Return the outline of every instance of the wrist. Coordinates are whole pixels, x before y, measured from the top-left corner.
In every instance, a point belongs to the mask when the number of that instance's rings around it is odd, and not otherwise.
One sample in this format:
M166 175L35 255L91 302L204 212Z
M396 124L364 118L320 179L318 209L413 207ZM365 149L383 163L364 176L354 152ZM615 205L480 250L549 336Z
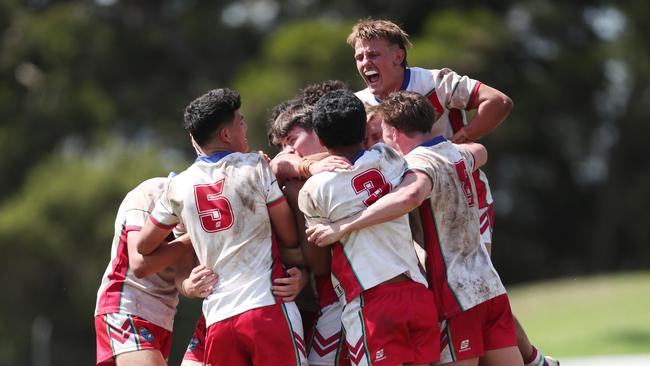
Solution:
M311 159L305 158L303 158L300 162L298 168L298 170L299 174L302 179L307 179L312 176L312 172L310 170L310 168L315 161Z

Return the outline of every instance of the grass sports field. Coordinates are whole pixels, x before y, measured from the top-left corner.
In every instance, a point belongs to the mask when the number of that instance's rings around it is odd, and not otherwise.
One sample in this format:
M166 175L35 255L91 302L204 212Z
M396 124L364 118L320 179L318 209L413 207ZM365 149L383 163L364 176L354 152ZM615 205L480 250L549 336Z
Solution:
M515 286L508 288L513 310L526 330L531 341L545 353L559 358L604 355L619 355L650 354L650 272L631 273L558 280L519 287Z

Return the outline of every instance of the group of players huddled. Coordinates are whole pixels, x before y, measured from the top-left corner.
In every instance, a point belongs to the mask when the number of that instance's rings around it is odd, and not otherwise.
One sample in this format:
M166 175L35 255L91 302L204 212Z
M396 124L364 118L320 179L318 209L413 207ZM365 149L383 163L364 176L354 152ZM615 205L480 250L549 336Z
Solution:
M368 88L353 94L341 81L327 81L303 88L296 97L275 107L269 119L268 141L282 150L271 160L260 152L248 153L247 125L240 111L241 101L238 92L225 88L212 90L193 100L185 109L184 124L197 155L195 162L180 174L146 180L126 195L118 211L110 260L98 292L95 314L98 365L166 365L179 293L185 297L204 298L201 315L181 365L478 365L559 365L556 361L542 355L530 342L512 314L505 289L490 259L494 206L485 174L478 168L487 162L487 150L475 141L492 131L510 112L513 102L502 92L449 69L425 69L407 66L408 35L391 21L366 19L357 23L346 41L353 47L357 70ZM476 110L470 120L464 112Z

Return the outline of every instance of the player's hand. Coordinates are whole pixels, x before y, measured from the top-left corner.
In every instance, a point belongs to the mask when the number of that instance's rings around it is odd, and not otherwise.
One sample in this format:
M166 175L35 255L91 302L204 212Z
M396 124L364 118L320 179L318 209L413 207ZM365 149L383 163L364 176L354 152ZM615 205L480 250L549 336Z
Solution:
M308 280L308 277L304 271L299 269L296 267L292 267L287 270L288 277L278 278L274 280L274 284L271 288L274 295L277 296L282 297L284 302L289 302L294 301L297 296L307 284Z
M321 172L329 171L333 171L337 169L350 169L351 165L349 161L343 157L337 156L330 156L319 161L316 161L309 166L309 171L312 176Z
M211 293L214 288L214 286L217 282L217 275L210 269L202 264L192 269L192 270L188 278L183 281L182 286L185 293L185 296L193 298L205 298Z
M464 127L462 128L457 132L449 139L452 143L459 144L470 142L474 141L468 137Z
M328 225L318 224L314 225L307 228L306 233L308 241L320 247L324 247L332 244L340 240L340 239L344 234L340 229L340 224L332 223Z

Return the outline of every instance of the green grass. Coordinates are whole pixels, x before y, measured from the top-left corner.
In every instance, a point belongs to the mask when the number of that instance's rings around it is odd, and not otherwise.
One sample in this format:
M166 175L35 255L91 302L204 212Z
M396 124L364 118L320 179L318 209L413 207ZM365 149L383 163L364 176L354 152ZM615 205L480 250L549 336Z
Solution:
M523 286L514 286L508 289L513 311L526 331L531 342L545 353L559 357L574 356L630 354L650 353L650 272L641 272L560 280Z

